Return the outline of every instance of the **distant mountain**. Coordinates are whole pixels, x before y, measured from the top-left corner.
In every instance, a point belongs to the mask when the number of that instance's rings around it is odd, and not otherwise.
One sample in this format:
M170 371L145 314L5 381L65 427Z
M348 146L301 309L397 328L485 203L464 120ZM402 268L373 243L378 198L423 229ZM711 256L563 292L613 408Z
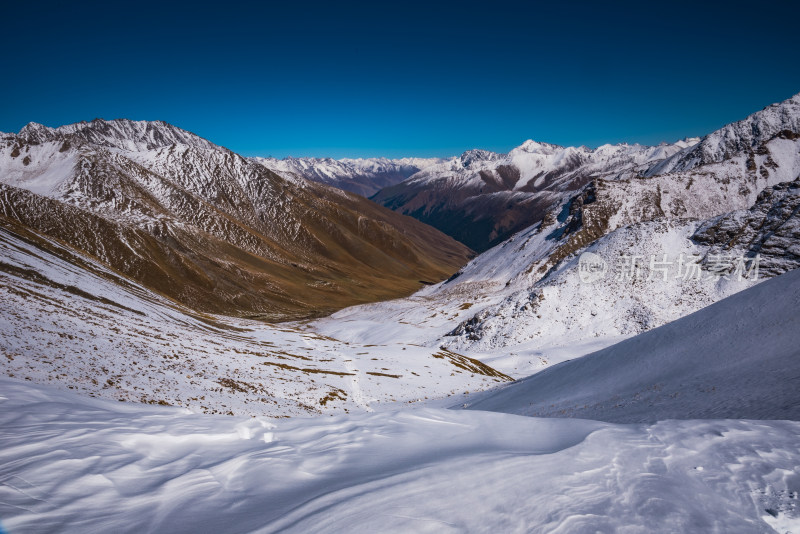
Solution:
M422 169L441 162L439 158L412 158L390 159L385 158L347 159L315 158L287 158L283 159L255 157L251 158L279 175L295 175L317 182L326 184L367 197L371 196L381 189L401 182Z
M696 143L697 139L651 147L636 145L605 145L592 150L586 147L563 147L529 140L507 154L499 154L481 150L471 150L458 157L426 168L403 182L383 189L372 197L376 202L432 225L478 251L483 251L503 241L515 233L542 220L548 208L569 192L576 191L594 179L614 179L630 177L647 170L654 164Z
M384 188L372 197L376 202L432 225L478 251L484 251L542 219L549 208L593 180L611 181L679 173L726 162L741 161L751 175L756 169L762 176L785 173L784 179L793 180L799 171L789 159L793 154L773 153L770 158L763 158L765 144L778 138L791 141L800 134L800 94L785 101L774 104L740 121L728 125L700 139L694 138L652 147L636 145L605 145L593 150L585 147L563 147L529 140L507 154L498 154L485 151L472 151L425 169L398 184ZM727 176L732 169L717 167L714 172Z
M22 225L87 253L149 287L201 311L282 319L319 315L355 303L400 296L451 274L468 259L468 249L432 228L381 207L361 197L300 178L280 176L257 163L162 121L97 120L54 128L32 123L16 134L4 134L0 139L0 221L5 225Z

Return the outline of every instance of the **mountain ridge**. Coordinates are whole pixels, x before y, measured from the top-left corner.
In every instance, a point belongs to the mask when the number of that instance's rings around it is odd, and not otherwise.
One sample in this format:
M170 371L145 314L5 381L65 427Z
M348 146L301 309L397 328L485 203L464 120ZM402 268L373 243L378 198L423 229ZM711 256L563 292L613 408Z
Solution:
M780 102L774 103L748 116L744 119L726 125L703 137L695 146L686 148L680 152L655 165L645 173L645 176L674 172L687 171L695 167L710 163L718 163L727 159L738 152L752 152L759 146L785 131L795 134L800 131L800 93Z
M576 191L595 178L613 179L632 176L648 168L653 162L678 152L697 140L687 139L671 144L662 144L651 147L633 144L603 145L595 149L584 147L567 147L528 140L504 155L476 149L422 170L401 183L383 189L371 198L381 204L429 223L481 253L519 231L542 220L547 209L567 192Z
M75 139L99 146L103 146L133 151L149 150L177 144L217 150L227 150L193 133L163 121L136 121L128 119L96 119L64 125L54 128L33 122L27 123L15 137L27 143L42 143L47 141Z
M505 154L471 151L420 171L403 182L383 189L371 198L381 204L429 223L481 253L527 227L541 221L550 206L564 200L565 194L579 190L592 180L623 180L638 177L652 177L689 171L700 166L723 163L739 154L745 154L748 168L755 165L754 158L767 142L781 136L792 138L800 134L800 93L781 102L770 105L737 122L731 123L701 138L692 138L651 146L632 144L602 145L593 149L586 147L567 147L529 140Z
M5 184L0 209L7 217L33 224L61 239L90 247L81 250L189 305L208 311L293 318L333 311L338 306L401 295L448 275L467 259L470 251L433 229L346 192L299 178L285 179L262 166L177 127L161 122L96 120L52 129L35 124L22 129L22 135L5 136L0 144L0 181ZM86 239L75 232L74 227L95 227L101 219L106 230L101 240ZM71 206L71 221L54 216L57 205ZM135 248L126 244L130 238L139 243Z
M384 187L392 185L406 179L420 170L442 160L438 158L420 158L410 157L393 159L385 158L299 158L289 157L281 159L266 157L253 157L254 161L283 176L301 176L306 179L330 185L368 198Z

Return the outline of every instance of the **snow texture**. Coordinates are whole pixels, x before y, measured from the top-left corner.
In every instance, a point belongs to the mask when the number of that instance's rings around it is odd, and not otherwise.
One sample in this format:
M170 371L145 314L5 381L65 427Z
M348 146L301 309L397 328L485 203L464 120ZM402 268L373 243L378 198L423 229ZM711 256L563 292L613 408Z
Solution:
M797 511L800 423L787 421L747 421L725 420L666 421L648 425L618 425L584 420L544 419L485 412L421 409L324 418L283 420L195 415L175 408L132 405L88 399L0 377L0 519L8 532L227 532L627 532L698 532L743 533L796 532L800 521Z

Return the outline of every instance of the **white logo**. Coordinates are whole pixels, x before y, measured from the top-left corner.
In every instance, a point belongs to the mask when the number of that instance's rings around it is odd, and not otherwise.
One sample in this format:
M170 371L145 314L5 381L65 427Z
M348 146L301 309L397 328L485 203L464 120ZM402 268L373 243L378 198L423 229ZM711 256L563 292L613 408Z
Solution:
M604 278L608 269L608 265L604 259L598 255L590 252L583 252L579 258L578 267L580 280L584 283L592 283Z

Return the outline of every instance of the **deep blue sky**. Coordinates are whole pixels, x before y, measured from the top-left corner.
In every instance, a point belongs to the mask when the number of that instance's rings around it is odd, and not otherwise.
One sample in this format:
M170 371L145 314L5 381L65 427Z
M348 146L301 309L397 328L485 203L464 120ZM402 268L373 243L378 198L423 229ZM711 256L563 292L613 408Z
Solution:
M800 2L785 0L706 2L543 2L465 1L432 5L428 2L324 3L285 1L279 3L199 2L5 2L0 17L3 75L0 85L0 131L17 131L30 120L53 126L96 118L163 119L246 155L351 156L453 155L474 147L505 151L529 138L566 145L630 142L654 143L703 134L800 91L799 35Z

